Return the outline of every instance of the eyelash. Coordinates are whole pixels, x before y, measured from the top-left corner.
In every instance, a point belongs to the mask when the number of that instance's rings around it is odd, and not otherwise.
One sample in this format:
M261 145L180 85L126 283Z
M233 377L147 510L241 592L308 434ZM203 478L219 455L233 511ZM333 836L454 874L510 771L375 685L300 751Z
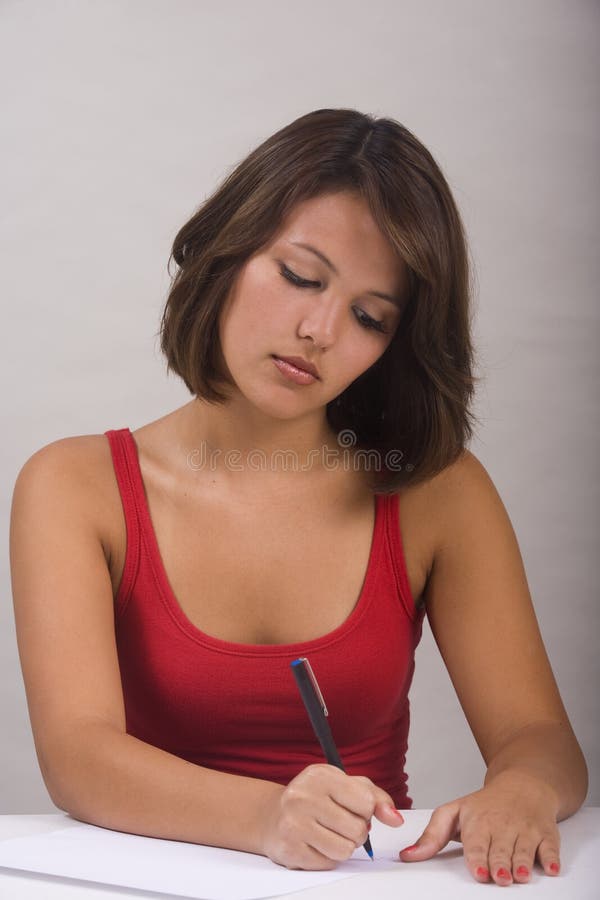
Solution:
M319 287L321 282L315 282L304 279L297 275L284 265L280 270L282 276L287 280L299 288ZM374 319L363 312L362 314L363 318L356 316L357 320L361 326L367 330L374 330L383 334L387 333L381 321Z

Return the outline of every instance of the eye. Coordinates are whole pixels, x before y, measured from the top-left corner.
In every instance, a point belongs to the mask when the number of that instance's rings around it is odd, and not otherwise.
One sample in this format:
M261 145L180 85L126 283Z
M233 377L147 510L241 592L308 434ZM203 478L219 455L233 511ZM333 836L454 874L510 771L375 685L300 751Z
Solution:
M282 264L280 272L282 276L297 287L302 288L319 288L322 282L306 280L296 274L286 266ZM384 334L388 333L384 326L383 322L374 319L359 309L354 308L356 319L363 328L367 330L374 330L380 333Z
M384 334L388 334L384 326L383 322L372 318L360 310L355 309L357 321L366 329L372 329Z
M287 266L283 265L281 268L281 275L296 286L301 288L314 287L320 287L321 283L317 281L310 281L302 278L290 270Z

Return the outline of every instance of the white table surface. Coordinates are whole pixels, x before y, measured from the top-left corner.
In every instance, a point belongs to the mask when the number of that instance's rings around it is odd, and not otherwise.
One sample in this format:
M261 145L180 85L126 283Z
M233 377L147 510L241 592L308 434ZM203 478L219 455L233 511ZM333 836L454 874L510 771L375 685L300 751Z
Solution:
M460 900L478 893L482 898L486 892L500 889L496 884L478 884L466 869L460 844L454 842L433 859L413 864L399 863L398 872L380 872L352 877L302 891L278 896L292 900L363 900L370 896L379 900L438 900ZM597 868L600 857L600 808L583 807L572 817L559 823L561 838L561 874L555 877L545 876L536 864L530 883L509 886L527 900L562 898L566 900L597 900L600 896L600 873ZM168 895L50 876L28 873L0 867L0 900L122 900L141 898L166 899ZM0 841L16 837L39 834L61 828L66 817L60 815L0 815ZM398 849L407 845L406 838L416 838L431 816L431 810L402 810L406 823L398 829ZM443 893L440 893L440 875L443 875Z

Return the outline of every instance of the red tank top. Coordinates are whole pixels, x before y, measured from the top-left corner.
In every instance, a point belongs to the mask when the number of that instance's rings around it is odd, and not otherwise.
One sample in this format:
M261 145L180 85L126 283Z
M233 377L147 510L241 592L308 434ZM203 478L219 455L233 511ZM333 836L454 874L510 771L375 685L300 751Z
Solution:
M127 535L126 560L115 603L115 628L128 734L196 764L229 773L286 784L308 765L325 761L313 732L289 664L300 656L308 657L327 704L331 730L348 775L365 775L392 796L398 808L412 808L404 770L409 724L408 693L414 670L414 652L421 636L424 608L415 609L407 577L398 518L398 495L375 494L376 515L368 565L359 599L351 614L339 627L322 637L298 643L273 645L240 644L212 637L195 627L180 607L163 565L146 498L135 441L128 428L106 431L123 506Z

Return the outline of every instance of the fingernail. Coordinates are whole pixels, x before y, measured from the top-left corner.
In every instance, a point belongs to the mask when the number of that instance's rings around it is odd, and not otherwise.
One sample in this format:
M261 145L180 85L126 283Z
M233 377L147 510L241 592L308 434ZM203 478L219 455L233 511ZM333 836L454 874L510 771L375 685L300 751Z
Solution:
M367 828L367 829L370 833L371 827L372 827L371 822L369 822Z
M392 806L388 806L388 809L396 816L402 818L401 814L396 808Z
M486 868L481 866L477 868L476 873L478 877L485 878L489 878L489 870Z
M552 862L549 867L552 872L554 873L558 873L559 869L560 868L558 863L556 862Z
M504 868L499 868L497 871L497 877L500 878L505 879L510 878L510 873Z
M419 849L418 845L415 844L407 847L402 850L401 852L412 852Z
M517 869L517 874L521 876L527 876L529 875L529 871L527 867L523 865L520 865Z

